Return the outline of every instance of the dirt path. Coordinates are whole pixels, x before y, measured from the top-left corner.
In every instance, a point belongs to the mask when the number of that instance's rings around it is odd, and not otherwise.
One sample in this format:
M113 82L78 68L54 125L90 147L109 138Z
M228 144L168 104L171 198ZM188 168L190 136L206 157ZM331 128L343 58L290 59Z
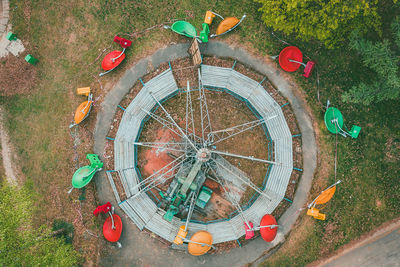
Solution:
M5 128L3 124L3 109L4 108L0 107L0 133L1 151L6 178L9 183L13 185L18 185L18 182L15 170L12 161L13 154L12 151L12 147L10 146L10 142L9 137Z

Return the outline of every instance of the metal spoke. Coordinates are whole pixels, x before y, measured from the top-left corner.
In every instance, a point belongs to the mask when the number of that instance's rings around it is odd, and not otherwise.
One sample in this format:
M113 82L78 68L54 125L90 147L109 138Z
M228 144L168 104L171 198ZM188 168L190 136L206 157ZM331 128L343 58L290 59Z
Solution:
M216 154L228 156L240 158L265 163L277 165L281 165L281 163L279 163L262 159L253 157L254 156L245 156L237 154L222 151L214 150L209 150L213 153L217 153Z
M203 147L206 147L208 142L209 142L208 137L206 141L206 139L212 131L212 128L209 115L207 103L205 94L205 90L202 84L201 79L200 69L198 69L199 90L200 99L200 111L201 125L202 133ZM212 141L212 140L213 139L209 140Z
M193 112L192 99L191 100L190 85L189 80L187 81L186 100L186 125L185 129L186 135L190 136L189 129L190 127L192 132L193 137L195 137L196 136L195 129Z
M188 225L192 216L193 211L195 206L195 201L197 197L195 191L192 195L191 202L188 213L185 225L185 229L183 230L187 231Z
M175 121L172 117L162 105L151 93L150 94L152 97L162 109L166 115L169 119L179 131L185 139L186 139L196 152L198 151L197 147L196 147L186 134L184 132L182 129Z
M209 139L213 139L213 142L211 142L211 145L215 145L215 144L230 138L244 132L252 129L268 120L275 118L277 115L264 119L256 120L249 122L248 122L235 126L231 127L221 130L210 132L208 137Z
M169 147L169 145L174 145L178 147L183 147L181 146L185 144L183 143L166 143L148 142L134 142L130 144L146 147L155 148L156 148L159 150L166 150L180 152L186 152L186 150L177 148Z
M210 168L214 174L217 181L221 186L225 192L228 198L228 199L234 206L238 212L239 216L241 216L241 217L244 222L248 227L250 229L252 228L249 223L247 219L245 218L244 213L240 205L235 199L230 196L228 191L224 184L226 184L220 180L218 176L214 169L211 166ZM219 168L217 165L215 166L218 168Z
M167 128L179 136L183 137L182 134L179 133L172 128L174 126L173 123L170 122L159 116L154 113L148 111L144 109L141 110L143 111L147 114L152 118L154 119L165 127Z
M177 158L162 168L137 184L131 189L130 188L131 191L136 190L140 190L134 195L130 197L135 197L143 191L147 192L149 189L147 188L152 187L150 188L151 190L155 186L151 187L151 186L155 184L156 182L162 178L168 173L169 173L174 170L179 166L185 161L185 159L181 159L185 156L183 155L182 155ZM175 165L165 172L163 174L163 171L170 167L170 166L174 164L176 164ZM140 188L142 186L145 186L141 191ZM172 177L167 178L168 179ZM156 176L159 175L158 177Z
M253 189L258 193L261 195L262 195L267 198L267 199L271 201L271 198L261 190L252 182L248 179L241 177L232 171L228 168L216 161L217 160L212 159L212 161L218 166L216 167L220 167L224 169L228 172L232 174L232 175L236 177L244 183L246 184Z

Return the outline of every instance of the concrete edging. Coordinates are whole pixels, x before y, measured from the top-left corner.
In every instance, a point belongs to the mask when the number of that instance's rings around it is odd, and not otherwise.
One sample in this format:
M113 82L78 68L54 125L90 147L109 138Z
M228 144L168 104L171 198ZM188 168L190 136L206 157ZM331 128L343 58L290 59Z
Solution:
M267 243L260 238L256 238L244 247L232 249L229 253L206 255L198 257L189 256L177 251L169 251L161 256L164 263L168 262L177 267L175 260L178 256L181 266L194 265L224 266L229 265L235 266L247 264L263 257L263 253L284 242L286 236L290 231L299 215L298 210L306 204L308 193L310 189L317 160L317 148L311 118L307 111L307 105L304 99L297 98L293 92L292 85L281 76L279 71L272 65L255 58L241 48L233 48L222 42L210 42L201 46L202 54L207 55L232 58L244 64L265 75L270 81L289 101L299 123L301 133L303 154L303 172L292 204L279 219L278 224L282 226L279 229L277 238L271 243ZM98 113L94 135L94 151L101 156L104 150L107 134L119 103L138 79L148 73L146 68L150 62L156 69L161 63L188 56L187 51L189 43L172 45L157 51L152 55L143 59L126 71L120 80L106 96L101 105L101 109ZM112 200L113 205L116 206L115 199L104 172L95 178L98 195L101 203ZM153 255L144 253L133 255L125 253L134 259L127 259L118 255L118 260L130 262L135 259L149 264L158 259ZM125 250L129 250L133 247L139 247L133 243L135 238L122 235L121 241L124 245ZM124 227L133 232L136 226L124 219ZM124 255L123 249L117 253ZM115 263L116 258L111 262Z

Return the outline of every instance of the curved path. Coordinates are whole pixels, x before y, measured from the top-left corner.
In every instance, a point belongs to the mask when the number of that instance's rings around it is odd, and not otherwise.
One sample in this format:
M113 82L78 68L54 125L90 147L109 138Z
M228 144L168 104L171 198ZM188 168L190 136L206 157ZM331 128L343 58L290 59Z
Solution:
M269 244L258 238L241 248L232 249L229 253L208 255L195 257L183 252L172 250L145 232L140 232L136 226L124 215L122 217L124 225L124 229L121 239L124 248L118 249L111 249L109 255L102 257L101 265L128 265L139 266L143 265L158 266L241 266L263 258L264 253L285 240L284 236L288 234L299 215L296 211L305 205L316 165L317 149L310 116L307 112L306 104L304 100L296 97L293 91L293 86L286 81L272 64L267 64L253 57L244 50L239 48L232 48L221 42L212 42L202 45L202 55L213 55L232 58L247 65L257 71L265 75L269 80L289 101L299 123L301 133L303 153L303 174L300 180L293 203L281 217L278 222L280 226L277 238ZM98 113L94 136L95 140L94 147L95 154L103 155L107 134L118 105L122 98L127 94L134 83L141 77L147 74L147 67L149 63L156 69L161 63L188 56L187 51L189 43L172 45L159 50L151 56L141 60L131 68L127 70L121 79L107 95L102 104L102 110ZM95 178L100 203L110 201L117 207L114 196L104 171ZM124 214L121 210L117 208L118 214Z
M0 38L6 31L6 30L9 18L9 1L7 0L0 0Z

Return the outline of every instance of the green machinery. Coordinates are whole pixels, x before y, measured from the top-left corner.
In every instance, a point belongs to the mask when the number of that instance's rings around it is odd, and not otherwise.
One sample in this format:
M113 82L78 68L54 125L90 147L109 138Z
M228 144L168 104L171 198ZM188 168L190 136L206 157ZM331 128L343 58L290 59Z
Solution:
M103 164L100 160L97 154L87 154L86 158L90 161L90 165L84 166L78 169L74 174L72 178L72 184L73 188L81 188L85 186L91 181L94 176L96 172L101 170L103 166Z
M198 195L195 205L201 208L204 208L210 199L212 194L212 190L203 185L205 179L205 175L202 171L203 161L198 159L197 159L193 165L191 164L182 167L175 176L168 189L166 194L160 192L161 197L163 198L162 205L166 207L169 205L166 213L163 218L168 221L172 221L173 216L179 213L184 215L189 212L189 202L194 196ZM192 166L189 168L186 166Z
M344 122L342 114L337 108L333 107L330 107L326 110L324 118L325 124L329 132L336 134L338 133L345 137L347 136L351 136L353 138L357 138L361 130L361 127L354 125L352 127L350 131L342 129L345 128Z

